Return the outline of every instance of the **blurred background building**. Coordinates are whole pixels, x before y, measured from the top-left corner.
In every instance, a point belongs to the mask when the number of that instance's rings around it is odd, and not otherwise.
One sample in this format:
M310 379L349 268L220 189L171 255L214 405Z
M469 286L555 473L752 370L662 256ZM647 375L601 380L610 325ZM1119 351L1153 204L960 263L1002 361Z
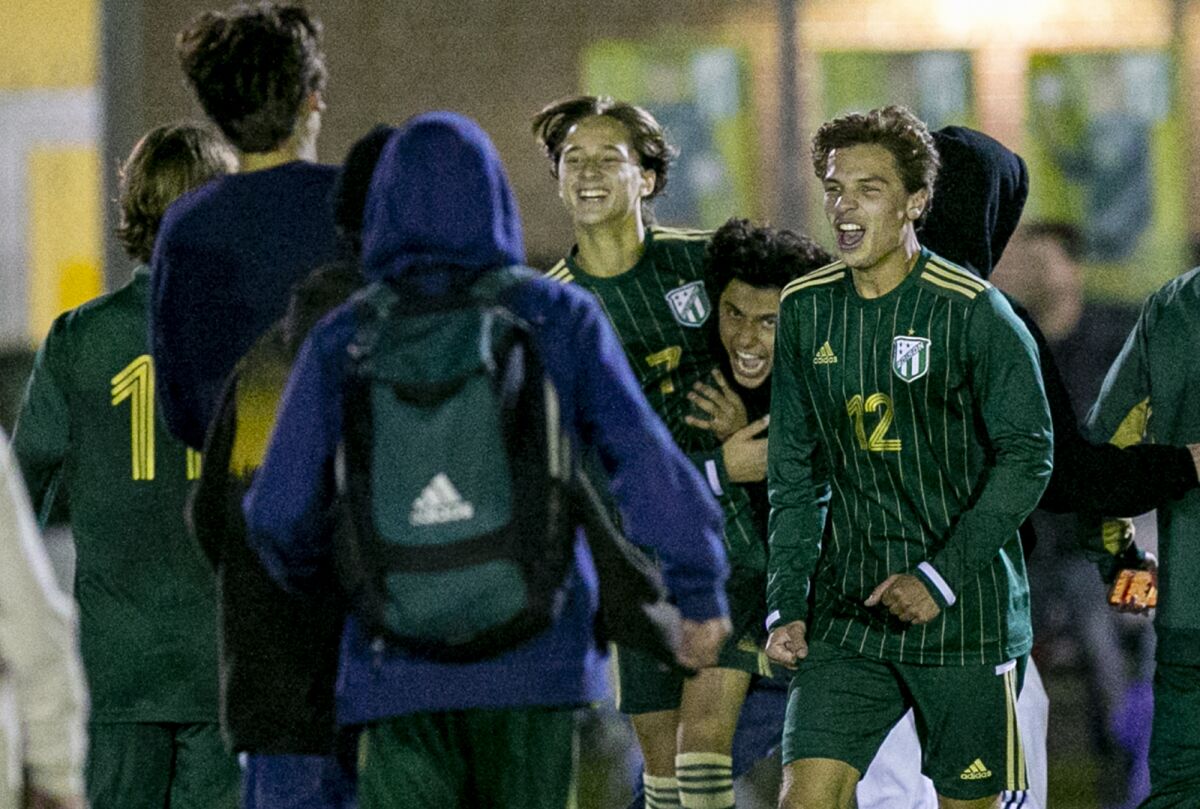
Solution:
M546 267L564 253L572 238L546 163L529 132L528 118L549 100L582 91L611 94L646 105L662 120L683 152L656 217L665 224L714 226L736 212L828 238L806 153L809 136L820 122L839 113L891 103L906 103L933 127L955 123L981 128L1027 158L1033 179L1025 220L1038 226L1021 234L998 277L1044 323L1060 326L1051 339L1081 408L1087 408L1144 295L1191 266L1200 228L1200 160L1195 147L1200 105L1200 2L1181 0L699 0L653 4L638 0L310 0L325 24L330 73L321 159L336 163L353 140L376 122L396 122L433 107L471 114L490 132L507 164L524 216L532 262ZM111 237L116 166L143 132L157 124L199 114L184 85L174 54L174 34L195 14L225 0L8 0L0 33L0 425L9 429L32 351L56 314L123 282L131 268ZM1102 593L1090 569L1053 564L1070 546L1071 526L1058 524L1035 561L1046 578L1033 592L1044 603L1040 649L1052 697L1052 807L1124 806L1130 748L1143 742L1127 725L1150 721L1135 693L1147 653L1141 625L1082 626L1069 601ZM1120 670L1094 675L1114 653Z

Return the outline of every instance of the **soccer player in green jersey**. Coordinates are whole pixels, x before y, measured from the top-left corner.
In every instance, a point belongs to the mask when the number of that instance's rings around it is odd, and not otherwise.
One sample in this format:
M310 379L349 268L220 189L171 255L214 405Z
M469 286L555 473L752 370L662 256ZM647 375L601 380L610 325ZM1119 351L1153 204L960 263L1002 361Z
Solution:
M1160 505L1157 510L1161 594L1154 622L1157 638L1153 721L1149 754L1151 794L1141 806L1145 809L1196 806L1200 798L1200 552L1200 492L1193 488L1180 498ZM1148 299L1132 331L1104 381L1098 398L1085 422L1092 440L1107 440L1118 446L1134 446L1146 440L1189 447L1200 464L1200 368L1196 360L1200 347L1200 267L1174 279Z
M733 483L752 479L753 471L736 449L762 432L766 421L757 421L732 434L719 435L687 424L687 416L703 415L690 398L696 381L710 381L718 364L713 333L712 302L705 284L705 252L710 232L657 227L649 223L646 205L665 188L673 150L658 122L645 109L609 98L580 95L545 107L533 120L533 130L550 160L560 196L573 221L576 245L550 272L552 278L581 285L596 295L619 337L645 395L678 444L700 468L725 511L725 543L733 570L727 590L734 630L715 667L688 678L631 649L618 649L618 709L630 715L645 761L646 807L703 806L714 809L733 806L731 743L738 715L753 676L771 671L758 642L761 620L757 582L765 568L765 552L755 530L749 495Z
M1027 586L1017 529L1044 491L1051 469L1051 424L1033 340L1000 293L987 283L920 247L914 228L930 205L939 157L926 126L903 108L891 107L828 121L814 137L813 160L841 261L789 284L782 294L771 405L771 439L768 452L770 535L768 655L795 668L784 735L782 807L849 807L858 781L885 735L910 706L915 709L923 750L923 771L933 780L943 807L993 807L1002 790L1020 788L1024 775L1014 709L1019 667L1031 647ZM828 547L821 548L827 513L830 521Z
M215 597L213 576L188 534L183 515L190 482L199 474L200 456L169 435L157 407L154 370L147 344L149 259L163 213L177 196L237 167L233 153L216 134L195 125L181 124L152 129L136 146L121 172L119 238L138 265L128 285L58 317L37 355L12 442L36 509L44 519L57 493L67 496L76 554L75 597L79 605L81 652L91 698L90 743L86 775L88 800L93 807L234 807L237 801L238 768L219 735Z

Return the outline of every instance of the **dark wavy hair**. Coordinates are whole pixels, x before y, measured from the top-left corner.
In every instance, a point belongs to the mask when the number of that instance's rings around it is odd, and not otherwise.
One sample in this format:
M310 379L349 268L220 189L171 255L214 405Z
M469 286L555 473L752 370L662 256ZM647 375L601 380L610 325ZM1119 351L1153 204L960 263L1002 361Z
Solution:
M325 58L321 48L322 23L298 4L262 2L237 5L225 12L204 12L177 35L176 48L183 70L204 111L235 147L244 152L265 152L276 148L294 133L303 101L313 92L324 90L327 77Z
M378 124L351 145L332 191L334 222L340 236L356 256L361 250L361 235L366 200L375 168L385 145L397 129L383 124Z
M890 105L865 113L853 113L828 121L819 128L812 141L812 164L817 177L824 180L830 153L835 149L864 144L874 144L884 147L893 155L901 180L907 193L911 194L923 188L927 190L931 201L940 162L939 154L928 127L904 106Z
M796 278L831 263L835 259L814 240L788 230L756 225L744 218L731 218L716 230L707 247L708 275L711 290L719 297L731 281L737 280L759 289L776 288L781 289Z
M236 155L217 133L202 125L184 122L156 127L145 135L135 146L119 172L118 196L119 216L115 233L128 255L135 260L146 262L150 260L158 230L167 208L177 197L217 176L237 171Z
M679 151L667 141L664 129L650 112L641 107L606 96L579 95L557 101L542 109L532 120L532 130L551 162L551 173L557 179L559 175L559 162L565 138L572 127L583 119L596 116L609 117L623 124L629 133L631 144L638 156L641 167L655 171L655 186L646 199L651 200L666 188L669 166Z

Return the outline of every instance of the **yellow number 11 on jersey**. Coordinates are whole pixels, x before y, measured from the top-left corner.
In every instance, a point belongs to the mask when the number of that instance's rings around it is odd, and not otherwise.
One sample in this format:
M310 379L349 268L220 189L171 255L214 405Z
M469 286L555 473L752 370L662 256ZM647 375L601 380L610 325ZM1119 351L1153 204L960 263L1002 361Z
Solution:
M128 400L130 404L131 463L131 478L136 481L151 481L155 479L155 379L151 357L147 354L138 357L111 379L111 403L115 408ZM200 470L200 453L188 447L186 460L188 481L198 479Z

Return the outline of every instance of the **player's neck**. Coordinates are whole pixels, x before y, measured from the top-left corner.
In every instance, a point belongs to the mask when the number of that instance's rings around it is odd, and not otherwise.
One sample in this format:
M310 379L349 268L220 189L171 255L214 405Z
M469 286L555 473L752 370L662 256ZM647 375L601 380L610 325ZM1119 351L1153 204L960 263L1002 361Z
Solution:
M274 168L284 164L299 161L316 162L316 144L314 139L303 139L291 137L276 149L264 152L240 152L240 172L246 173Z
M575 261L582 270L589 275L601 277L614 277L628 271L639 261L644 248L645 228L641 215L635 215L632 220L623 222L617 228L610 225L576 226L575 231L577 250Z
M920 246L915 234L910 227L906 232L901 244L881 258L876 264L865 268L852 268L852 278L857 292L863 299L872 299L884 296L900 285L914 268L920 252Z

